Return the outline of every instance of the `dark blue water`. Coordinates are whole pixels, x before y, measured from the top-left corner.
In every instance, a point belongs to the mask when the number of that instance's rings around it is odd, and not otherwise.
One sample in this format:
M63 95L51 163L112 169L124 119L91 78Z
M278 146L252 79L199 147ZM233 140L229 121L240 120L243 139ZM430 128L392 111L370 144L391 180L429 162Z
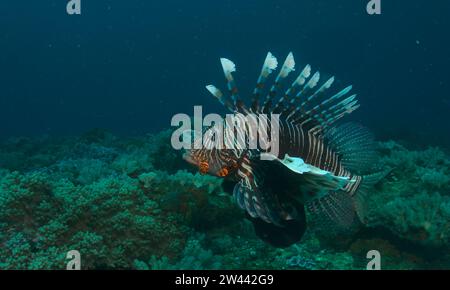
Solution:
M203 87L211 82L223 86L223 77L218 59L223 56L231 59L239 66L236 75L241 92L251 91L267 51L272 51L281 61L289 51L293 51L299 67L309 63L325 74L335 74L341 85L353 84L363 106L348 119L357 120L373 129L380 138L406 139L414 143L449 145L450 82L448 70L450 66L449 0L419 1L382 0L382 15L370 16L365 12L366 0L344 1L337 0L279 1L252 0L240 1L216 1L82 0L82 16L66 15L64 0L2 0L0 6L0 137L43 134L60 135L78 134L94 127L106 128L118 134L141 134L167 128L174 113L192 113L193 105L202 104L210 112L225 112Z

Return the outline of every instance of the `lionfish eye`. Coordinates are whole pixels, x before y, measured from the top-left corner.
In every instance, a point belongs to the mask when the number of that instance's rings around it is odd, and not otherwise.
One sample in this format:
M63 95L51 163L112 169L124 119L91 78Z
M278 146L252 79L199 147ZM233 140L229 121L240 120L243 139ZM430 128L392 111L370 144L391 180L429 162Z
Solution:
M199 163L199 170L200 174L205 174L207 173L209 169L209 165L208 162L204 161L203 161Z
M229 172L228 168L224 167L223 168L219 170L218 175L221 177L226 177L229 173Z

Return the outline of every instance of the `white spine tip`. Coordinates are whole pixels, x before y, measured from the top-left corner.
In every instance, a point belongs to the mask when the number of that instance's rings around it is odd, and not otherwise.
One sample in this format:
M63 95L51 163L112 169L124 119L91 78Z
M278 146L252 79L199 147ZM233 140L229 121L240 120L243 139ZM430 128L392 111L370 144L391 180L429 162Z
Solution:
M276 69L278 65L278 60L277 62L276 56L275 58L271 52L268 52L264 63L264 67L268 69L271 73L271 71Z
M334 76L330 78L325 84L325 88L328 89L329 89L334 82L335 79Z
M220 90L213 85L207 85L206 88L210 93L216 97L220 97L221 95L221 94Z
M230 73L236 71L236 67L234 63L230 60L226 58L222 58L220 59L224 72L226 73Z
M311 66L308 64L305 68L304 72L304 76L305 78L309 78L309 77L311 74Z
M294 70L295 66L295 61L293 55L292 51L291 53L290 51L285 61L285 66L291 70Z
M309 83L309 87L312 88L316 86L320 78L320 73L318 72L316 72L311 79Z
M286 58L284 63L283 66L281 73L282 76L285 77L291 72L295 70L295 61L292 52L290 52Z

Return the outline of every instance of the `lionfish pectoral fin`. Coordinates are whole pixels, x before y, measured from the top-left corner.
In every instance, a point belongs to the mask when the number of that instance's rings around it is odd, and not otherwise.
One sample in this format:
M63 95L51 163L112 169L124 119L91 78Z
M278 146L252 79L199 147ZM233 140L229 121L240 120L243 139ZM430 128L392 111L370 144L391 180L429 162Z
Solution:
M243 209L253 218L259 218L268 223L271 223L276 225L280 225L281 218L280 213L272 204L276 204L272 201L271 202L272 197L268 196L266 192L261 192L257 186L249 186L242 181L235 185L233 192L234 198L239 207Z
M305 211L303 209L299 211L300 216L298 218L291 220L282 221L282 227L269 223L265 222L262 220L249 217L248 218L253 224L256 235L265 242L275 247L281 248L285 248L290 246L295 243L299 242L302 238L307 228L305 215Z
M260 218L266 222L270 223L271 220L269 215L257 197L257 188L252 188L246 185L241 181L235 185L233 193L235 199L240 208L244 209L252 218Z
M337 176L328 171L319 168L309 164L305 163L302 158L296 157L292 157L286 154L284 159L277 159L279 162L291 171L300 175L302 180L302 185L312 192L327 191L335 191L344 188L349 182L353 181L347 177Z
M384 170L370 174L362 176L360 184L358 188L353 197L356 212L359 218L362 223L367 223L367 213L368 211L366 202L368 193L370 192L373 187L393 171L389 168Z

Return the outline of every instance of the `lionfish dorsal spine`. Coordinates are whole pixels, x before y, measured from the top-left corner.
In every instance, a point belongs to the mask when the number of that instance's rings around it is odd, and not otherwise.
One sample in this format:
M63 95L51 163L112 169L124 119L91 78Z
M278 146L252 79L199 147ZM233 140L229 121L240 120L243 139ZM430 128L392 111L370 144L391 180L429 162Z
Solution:
M289 75L289 73L295 70L295 61L292 52L289 52L289 53L286 58L281 69L269 91L264 103L263 106L262 112L269 112L271 109L272 103L277 94L278 91L281 90L282 83L285 78ZM280 97L283 98L283 96Z
M219 89L213 85L207 85L206 88L214 97L218 99L221 104L231 111L233 111L233 105Z
M238 89L232 73L236 71L236 65L230 60L226 58L220 58L221 63L223 70L227 83L227 87L230 94L233 105L234 112L247 113L248 113L248 111L245 106L243 102L240 98L238 93Z
M284 112L295 103L295 99L294 97L296 94L299 88L304 84L306 79L308 78L311 71L311 69L310 65L307 65L293 82L289 88L285 91L284 96L281 97L278 101L274 107L273 111L278 113L280 109L282 109L284 103L288 101L288 106L285 106L284 110L281 111L282 114Z
M329 78L316 89L320 82L321 76L319 70L312 74L311 65L306 65L287 90L274 102L278 92L282 90L282 84L291 72L295 70L295 62L293 54L290 52L287 56L268 93L262 105L260 105L260 98L263 93L264 87L270 74L277 68L278 62L271 52L268 52L253 92L252 100L249 108L247 108L239 96L235 81L233 77L232 73L236 71L236 66L231 60L224 58L220 59L227 84L229 96L225 96L220 90L210 84L207 88L227 109L234 113L278 113L285 116L287 121L300 126L307 130L311 130L316 134L323 132L344 116L356 110L359 106L354 95L344 98L351 90L353 86L348 86L332 96L327 98L326 94L332 86L335 80L334 76Z
M278 62L275 56L270 52L268 52L259 76L255 87L253 91L253 95L251 103L251 108L252 112L256 113L260 111L260 107L259 100L264 88L264 86L266 82L269 75L277 68L278 64Z

